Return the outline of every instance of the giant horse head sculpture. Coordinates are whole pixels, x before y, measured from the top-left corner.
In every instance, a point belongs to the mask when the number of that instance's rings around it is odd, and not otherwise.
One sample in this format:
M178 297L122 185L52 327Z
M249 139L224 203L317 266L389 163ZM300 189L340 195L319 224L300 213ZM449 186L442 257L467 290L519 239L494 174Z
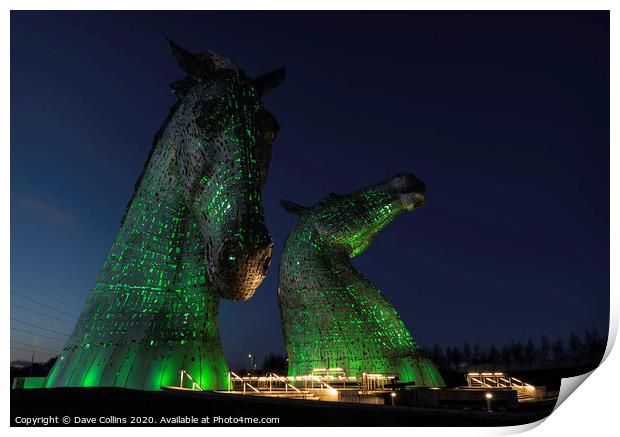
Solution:
M182 371L203 389L222 389L227 387L228 369L221 345L218 323L219 299L243 300L251 297L265 276L271 260L272 240L265 226L261 194L271 157L271 145L278 130L277 122L262 103L262 95L284 79L284 68L252 79L231 61L213 53L193 54L169 40L171 52L187 76L171 85L178 98L164 124L156 134L151 151L128 204L117 236L71 336L47 379L46 386L116 386L140 389L158 389L164 385L177 385Z
M443 379L431 362L422 356L412 337L394 308L377 288L351 265L350 258L359 255L368 247L374 237L401 212L414 210L426 203L425 184L412 174L400 174L388 181L345 195L330 195L312 207L307 208L287 201L282 202L283 208L300 216L286 241L280 265L278 295L284 336L289 358L289 376L309 375L316 369L339 369L354 377L366 374L398 376L401 381L414 381L417 386L444 386Z
M271 145L278 130L277 122L261 101L262 95L282 81L285 73L284 68L252 79L230 61L210 52L194 56L170 40L170 47L180 66L187 74L186 78L172 85L174 91L181 99L179 110L185 123L178 131L178 163L183 194L188 206L197 218L206 243L205 247L208 277L223 297L234 300L248 299L265 276L271 259L272 241L264 223L261 195L271 157Z
M306 208L287 201L282 201L282 205L287 211L298 214L309 222L305 225L313 228L325 247L332 247L345 252L351 257L358 255L366 249L374 237L402 211L412 211L426 203L425 184L412 174L399 174L387 182L372 186L348 195L341 195L331 194L311 208Z

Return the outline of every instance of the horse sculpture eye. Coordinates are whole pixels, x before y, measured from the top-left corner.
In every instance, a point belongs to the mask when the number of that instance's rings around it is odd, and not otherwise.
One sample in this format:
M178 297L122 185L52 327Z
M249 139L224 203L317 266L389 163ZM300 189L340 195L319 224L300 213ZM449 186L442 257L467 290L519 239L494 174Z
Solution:
M222 116L219 101L215 99L211 99L200 102L196 112L199 114L196 119L196 125L209 133L213 134L221 130L225 121Z
M204 115L209 115L214 113L217 112L218 106L218 101L214 99L208 99L210 100L205 100L201 102L200 109L201 114Z
M196 123L198 127L205 130L209 130L213 127L213 122L210 118L210 117L205 116L201 116L196 119Z

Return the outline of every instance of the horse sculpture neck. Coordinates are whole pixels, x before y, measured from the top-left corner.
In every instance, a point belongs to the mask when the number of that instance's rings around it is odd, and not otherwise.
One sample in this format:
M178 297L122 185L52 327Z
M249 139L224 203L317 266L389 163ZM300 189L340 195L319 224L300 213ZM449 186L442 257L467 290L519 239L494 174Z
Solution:
M285 335L291 347L289 355L289 373L295 375L311 373L313 368L344 368L354 375L361 372L376 373L386 373L392 358L418 353L416 345L397 313L377 287L352 266L348 251L325 244L316 233L306 228L303 218L293 229L287 240L282 257L280 272L280 296L290 312L295 311L303 315L303 320L285 325L288 329ZM364 367L368 347L373 348L372 360L380 361L368 368ZM314 357L309 360L297 360L303 356ZM288 313L282 316L287 321ZM300 284L298 278L305 278Z
M161 385L177 385L179 369L187 370L203 387L226 387L227 367L222 351L217 323L219 298L214 292L207 277L204 246L201 229L182 197L174 160L180 145L174 142L177 122L184 115L177 113L168 124L154 147L128 208L121 227L72 335L58 363L68 363L53 369L48 378L48 386L117 386L144 389L158 389Z

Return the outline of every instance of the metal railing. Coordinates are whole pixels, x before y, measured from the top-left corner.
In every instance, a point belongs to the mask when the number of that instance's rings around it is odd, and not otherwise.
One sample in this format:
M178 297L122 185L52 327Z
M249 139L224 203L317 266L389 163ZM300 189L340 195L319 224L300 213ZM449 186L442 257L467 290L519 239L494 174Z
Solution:
M229 371L229 377L228 392L232 391L234 381L238 381L242 383L242 386L243 394L246 394L246 387L248 387L257 393L261 393L261 391L252 385L247 381L243 378L242 378L235 373L231 371Z
M312 376L311 378L312 384L312 388L314 388L314 382L318 382L322 388L327 389L330 394L333 395L338 394L338 391L327 383L321 380L321 377L316 376Z
M386 391L385 385L390 383L394 381L396 377L395 375L389 374L362 373L358 378L358 387L361 391L363 393L375 392L380 391Z
M522 389L533 389L534 387L514 377L509 376L503 372L469 372L466 379L469 387L503 388Z
M305 399L314 397L318 393L313 393L309 390L324 390L330 395L334 395L338 393L337 389L324 380L324 378L319 376L306 375L294 377L284 377L271 372L264 376L250 376L242 377L231 371L228 376L229 377L228 392L237 392L242 391L244 395L250 390L260 395L271 396L282 394L285 396L292 395L297 396L301 395ZM303 382L303 387L298 384Z
M340 389L352 389L356 388L363 393L381 392L393 389L386 386L395 380L396 375L389 374L364 373L357 376L347 376L341 368L325 370L324 374L318 372L325 369L313 369L313 374L290 376L283 377L272 372L260 376L256 375L242 377L231 371L227 374L229 379L228 392L241 392L245 394L250 390L256 394L269 395L276 395L281 394L285 396L291 394L295 396L303 395L305 397L321 396L320 392L329 396L337 395Z
M192 390L195 390L197 386L199 391L203 391L202 387L196 382L195 381L188 372L183 369L180 372L180 382L179 386L180 388L184 388L184 376L188 376L186 377L191 381L192 385Z
M296 387L292 385L288 382L288 379L280 376L274 373L270 373L268 374L269 380L270 387L269 385L270 392L272 389L272 384L271 386L272 378L274 378L280 382L284 382L285 386L285 393L288 393L288 389L289 387L293 389L295 391L299 393L306 394Z
M519 399L525 399L539 396L538 395L537 388L517 378L509 376L503 372L469 372L466 377L468 385L468 387L477 388L498 388L511 389L517 391Z

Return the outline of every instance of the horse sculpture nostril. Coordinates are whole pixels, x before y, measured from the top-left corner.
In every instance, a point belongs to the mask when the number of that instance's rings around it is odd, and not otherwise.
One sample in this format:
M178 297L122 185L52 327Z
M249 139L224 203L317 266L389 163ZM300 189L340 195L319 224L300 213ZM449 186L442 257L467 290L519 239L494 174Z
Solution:
M230 273L231 270L248 270L260 273L266 274L271 261L273 242L270 237L266 237L263 241L252 248L244 248L237 239L227 239L221 244L217 254L217 258L220 264Z
M257 247L254 253L249 256L254 264L254 268L261 274L266 275L271 262L273 242L269 236L263 240L265 241Z
M270 266L271 260L272 259L271 254L269 254L264 261L262 267L262 271L264 275L266 275Z
M223 242L219 248L217 256L218 260L226 264L231 264L235 262L238 258L238 243L232 239L228 239Z

